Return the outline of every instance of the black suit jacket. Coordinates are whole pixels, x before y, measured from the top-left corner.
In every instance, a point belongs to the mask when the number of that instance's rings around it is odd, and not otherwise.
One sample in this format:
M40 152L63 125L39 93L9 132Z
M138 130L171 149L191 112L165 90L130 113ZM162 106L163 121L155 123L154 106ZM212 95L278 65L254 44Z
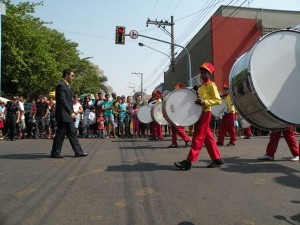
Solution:
M55 117L56 121L67 122L73 122L73 119L69 116L74 112L73 109L73 105L72 96L73 96L72 92L67 83L63 80L61 80L56 87L56 93L55 91L56 101L56 108Z

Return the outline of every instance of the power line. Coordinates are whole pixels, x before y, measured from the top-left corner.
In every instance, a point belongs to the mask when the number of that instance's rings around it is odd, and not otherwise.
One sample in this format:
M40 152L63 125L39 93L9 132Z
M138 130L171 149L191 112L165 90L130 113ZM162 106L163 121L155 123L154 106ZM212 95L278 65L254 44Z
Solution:
M220 26L225 24L229 19L229 17L230 17L245 4L245 2L249 1L248 0L244 0L227 18L223 21L221 21L223 22L216 27L217 30ZM164 73L160 73L154 80L154 81L147 86L147 89L151 86L158 80L162 77ZM248 2L248 4L252 2L253 1L255 0L250 0L250 2ZM241 0L237 0L234 4L235 4ZM233 0L227 5L228 7L229 5L229 4L233 2ZM155 73L156 72L151 73L154 75ZM197 25L201 22L200 20ZM229 10L228 8L227 10Z

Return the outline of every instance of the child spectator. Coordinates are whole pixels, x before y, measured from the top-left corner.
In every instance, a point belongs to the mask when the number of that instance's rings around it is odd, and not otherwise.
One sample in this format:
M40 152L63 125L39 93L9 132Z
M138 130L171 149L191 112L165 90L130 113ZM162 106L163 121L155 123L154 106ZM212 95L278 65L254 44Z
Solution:
M134 104L133 107L132 111L133 129L133 133L134 137L137 137L139 133L139 124L138 113L138 109L137 104Z
M98 138L104 138L105 121L105 120L103 116L103 114L104 113L100 112L98 117L97 118L97 126Z
M89 137L93 137L97 134L94 133L95 130L95 126L97 126L96 121L96 115L95 111L96 111L95 107L93 105L90 107L89 120L89 131L90 133Z
M124 138L124 130L125 120L124 122L126 115L126 109L127 105L126 103L126 99L124 95L121 96L121 101L118 106L118 111L119 125L119 129L121 137L122 138ZM125 136L126 138L128 134L127 134L125 130Z

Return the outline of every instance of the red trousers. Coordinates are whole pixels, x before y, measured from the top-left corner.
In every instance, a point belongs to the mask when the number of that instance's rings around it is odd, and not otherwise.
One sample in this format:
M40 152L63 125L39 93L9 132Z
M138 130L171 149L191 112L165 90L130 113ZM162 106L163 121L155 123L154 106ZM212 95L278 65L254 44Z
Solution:
M185 132L184 127L182 127L178 126L178 127L173 126L171 127L172 129L172 143L173 145L177 145L177 135L179 135L182 139L182 140L186 141L190 141L190 139L186 133Z
M223 116L221 121L219 133L218 140L217 140L218 142L223 144L224 143L224 139L227 131L230 137L230 142L234 144L236 143L236 131L234 126L235 118L235 113L228 113Z
M191 148L187 157L187 161L188 160L193 162L196 161L200 152L202 148L202 147L204 143L211 159L214 160L221 158L220 152L219 151L215 140L209 125L210 125L211 115L211 111L206 111L208 112L203 112L200 118L196 123L194 126L194 132L192 141Z
M244 128L244 135L249 137L250 136L252 135L251 126L247 127L249 128Z
M266 153L266 155L273 157L277 149L280 138L282 133L284 137L293 156L299 156L299 150L294 132L293 127L291 126L289 126L287 130L285 130L273 132L270 135L270 140L267 146Z
M161 125L156 122L152 122L152 126L150 126L150 130L153 136L157 139L163 139L162 130L162 125Z

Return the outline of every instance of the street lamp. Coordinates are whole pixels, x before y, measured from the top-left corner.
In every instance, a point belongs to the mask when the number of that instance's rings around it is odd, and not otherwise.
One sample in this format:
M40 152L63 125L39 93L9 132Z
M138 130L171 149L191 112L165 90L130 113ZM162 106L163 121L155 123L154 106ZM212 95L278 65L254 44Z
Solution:
M158 50L146 45L145 44L140 42L141 43L138 43L139 46L144 47L144 46L149 48L162 54L166 55L170 60L171 62L171 57L167 54Z

